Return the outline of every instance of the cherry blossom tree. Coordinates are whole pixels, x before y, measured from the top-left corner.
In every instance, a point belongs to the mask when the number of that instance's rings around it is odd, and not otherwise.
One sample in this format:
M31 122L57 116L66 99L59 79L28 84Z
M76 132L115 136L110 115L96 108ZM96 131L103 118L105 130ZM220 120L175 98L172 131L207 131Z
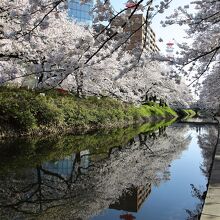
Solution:
M12 80L22 84L28 77L32 77L33 84L32 87L43 88L53 88L59 86L63 87L75 92L80 96L90 94L101 95L103 96L110 95L128 102L141 102L146 101L151 96L156 96L163 99L171 100L171 97L176 97L169 94L178 89L173 80L169 82L163 79L161 75L163 71L158 62L154 61L155 57L144 49L147 38L145 35L145 42L142 48L136 48L129 53L125 49L132 35L143 26L147 29L152 19L157 13L161 13L168 8L171 1L165 1L153 8L154 0L148 1L141 0L135 2L132 7L125 8L119 12L115 12L112 7L110 1L96 1L93 11L95 27L100 27L98 32L87 27L83 27L69 20L66 15L67 2L63 0L36 1L20 0L10 2L4 0L0 9L1 26L0 73L0 80L1 84ZM139 11L146 12L145 21L141 26L129 33L122 30L130 26L132 16ZM111 25L119 15L123 21L121 26L111 30Z
M218 111L219 110L220 98L220 87L219 82L220 84L219 67L219 63L218 63L214 65L212 69L203 82L202 87L200 94L200 101L203 106L203 108L207 108L206 109L210 108L214 109Z
M103 96L111 96L126 102L139 103L145 103L149 101L155 101L160 99L164 102L180 107L188 107L192 97L186 84L180 80L178 83L173 79L164 76L171 70L157 61L143 62L141 66L135 67L131 67L133 64L128 62L136 58L128 53L124 53L124 55L119 61L117 52L115 53L109 58L107 58L101 62L87 68L84 68L83 93L86 96L94 95L102 97ZM65 88L76 91L77 87L74 77L70 76L63 82L62 86Z
M93 39L89 32L85 30L85 28L79 26L68 20L64 13L57 7L63 3L63 1L51 1L47 2L41 1L28 1L24 0L12 2L4 1L3 4L1 14L3 30L3 40L1 46L1 67L4 68L1 72L1 81L3 82L14 79L33 75L37 78L37 86L49 86L57 85L70 74L76 74L78 69L85 63L86 57L83 51L85 51L88 46L93 43ZM11 74L7 74L7 70L12 62L15 64L14 69Z
M216 82L214 83L214 72L219 73L219 64L220 41L219 35L220 29L220 5L219 1L213 1L206 0L202 1L192 1L190 6L186 5L175 10L175 12L167 18L167 20L162 22L162 25L165 26L175 24L183 25L188 26L187 33L189 38L193 40L192 44L183 43L183 44L178 46L182 49L179 58L175 61L179 64L179 69L190 81L189 85L195 87L197 92L201 87L201 83L204 79L204 84L201 96L203 100L210 101L206 104L210 104L219 105L218 96L215 90L219 89L218 88L218 78L216 78ZM210 72L211 76L207 76ZM210 100L215 100L214 103ZM211 81L213 82L211 87Z

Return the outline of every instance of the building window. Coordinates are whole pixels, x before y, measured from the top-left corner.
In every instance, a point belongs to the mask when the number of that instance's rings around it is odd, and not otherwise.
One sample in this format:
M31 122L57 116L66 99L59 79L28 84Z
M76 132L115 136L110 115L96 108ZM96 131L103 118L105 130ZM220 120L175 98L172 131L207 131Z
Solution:
M89 24L93 23L92 22L92 14L93 0L92 0L89 2L84 4L80 4L80 0L68 0L68 14L71 19L76 21L79 22Z

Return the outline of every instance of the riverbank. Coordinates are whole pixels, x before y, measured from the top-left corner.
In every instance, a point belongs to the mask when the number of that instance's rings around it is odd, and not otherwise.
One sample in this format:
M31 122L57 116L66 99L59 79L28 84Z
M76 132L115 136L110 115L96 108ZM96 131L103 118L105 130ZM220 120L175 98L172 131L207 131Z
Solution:
M194 110L190 109L179 109L176 111L179 117L180 118L184 120L186 120L194 117L195 115L196 117L196 112Z
M61 90L48 91L44 92L40 91L33 91L22 88L0 87L0 121L1 125L0 132L0 137L20 136L31 135L43 135L53 133L80 133L92 130L101 129L108 129L120 127L125 127L133 124L137 124L145 122L159 121L165 119L171 119L177 117L177 113L167 106L159 106L159 104L155 104L136 106L107 97L101 98L96 97L80 98Z

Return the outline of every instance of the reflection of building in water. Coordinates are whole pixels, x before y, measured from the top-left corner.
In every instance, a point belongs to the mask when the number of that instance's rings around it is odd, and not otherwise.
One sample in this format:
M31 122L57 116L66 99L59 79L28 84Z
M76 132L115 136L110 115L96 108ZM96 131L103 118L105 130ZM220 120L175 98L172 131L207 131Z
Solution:
M149 183L145 185L147 186L136 187L132 187L123 192L122 196L121 196L117 202L111 205L110 206L109 208L113 209L122 210L130 212L137 212L140 208L143 203L150 193L151 191L151 184Z
M61 160L54 162L48 162L43 164L42 167L44 169L54 173L58 174L62 176L69 177L76 168L79 168L81 173L84 173L88 167L89 165L89 150L87 150L79 153L75 153Z
M128 220L132 220L136 219L134 215L133 217L133 215L128 213L129 214L120 215L120 219Z

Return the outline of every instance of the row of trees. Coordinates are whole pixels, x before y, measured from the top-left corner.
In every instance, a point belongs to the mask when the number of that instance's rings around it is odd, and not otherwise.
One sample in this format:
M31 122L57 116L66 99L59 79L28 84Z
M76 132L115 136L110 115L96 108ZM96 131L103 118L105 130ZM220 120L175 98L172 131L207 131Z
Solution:
M48 88L60 86L77 92L78 96L95 94L103 96L111 95L126 101L144 101L147 96L158 95L172 100L178 103L188 95L189 91L183 83L177 87L174 81L178 81L181 73L191 80L191 84L199 88L200 84L200 79L212 70L212 74L206 81L203 88L202 97L207 96L207 100L219 100L217 95L219 68L219 50L220 46L219 33L220 10L219 1L213 0L196 1L192 2L195 7L192 14L189 6L180 7L161 24L164 26L176 24L189 26L187 32L193 41L192 45L186 44L179 45L182 51L174 62L179 69L175 74L168 69L164 75L162 61L167 60L159 56L150 54L141 47L135 49L128 54L125 49L134 33L144 25L146 29L158 13L162 13L168 8L172 1L167 0L161 1L159 5L153 0L148 1L142 0L135 1L134 7L124 9L118 12L113 9L109 0L97 0L93 10L97 32L89 28L80 26L70 21L66 15L68 4L67 0L40 0L36 1L24 0L9 1L2 0L0 8L0 85L12 80L21 83L26 82L33 78L35 83L35 87ZM130 27L132 15L139 11L145 15L145 22L139 27L126 33L122 30ZM120 27L109 30L110 26L119 15L123 21ZM145 30L145 45L148 39ZM211 85L211 81L216 82ZM186 90L186 95L182 92Z
M128 36L128 33L123 32L123 28L130 25L130 20L133 14L141 10L147 10L147 17L144 25L148 25L152 15L152 7L153 1L146 2L142 0L137 2L134 8L130 9L126 14L127 8L117 13L114 12L109 1L97 1L93 10L95 18L96 27L100 25L101 28L99 32L95 31L88 27L83 27L69 20L66 14L67 2L63 0L34 1L24 0L11 1L3 0L0 9L0 26L1 30L0 51L0 84L4 84L12 81L20 85L31 85L35 88L50 88L61 87L76 92L79 96L86 95L111 96L130 102L141 102L149 100L149 97L156 96L163 99L186 105L189 91L185 85L176 79L170 79L170 69L161 64L153 55L141 48L135 48L130 54L125 49L134 31ZM106 33L113 21L118 16L122 16L124 23L110 34ZM160 10L167 8L170 2L165 1L157 9L156 14ZM103 27L103 22L109 23ZM176 84L177 80L180 85Z

